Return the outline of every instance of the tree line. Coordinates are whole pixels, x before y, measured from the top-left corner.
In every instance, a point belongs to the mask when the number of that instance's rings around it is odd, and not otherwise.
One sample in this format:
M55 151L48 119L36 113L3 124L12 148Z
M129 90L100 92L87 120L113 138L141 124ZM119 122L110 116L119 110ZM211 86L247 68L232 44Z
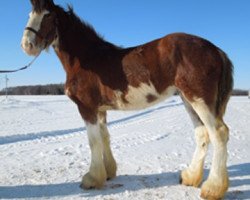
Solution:
M8 95L64 95L64 84L50 84L46 85L42 85L28 86L23 86L11 87L7 89L7 90ZM5 95L6 93L6 89L2 89L4 90L0 91L0 95Z
M232 93L232 95L237 96L245 96L249 95L249 93L250 91L238 89L234 89Z
M22 86L12 87L8 88L8 95L64 95L64 84L47 84L49 85L44 85L26 86ZM238 89L234 89L232 95L237 96L247 96L249 91L245 90ZM0 95L5 95L6 92L5 89L4 89L0 91Z

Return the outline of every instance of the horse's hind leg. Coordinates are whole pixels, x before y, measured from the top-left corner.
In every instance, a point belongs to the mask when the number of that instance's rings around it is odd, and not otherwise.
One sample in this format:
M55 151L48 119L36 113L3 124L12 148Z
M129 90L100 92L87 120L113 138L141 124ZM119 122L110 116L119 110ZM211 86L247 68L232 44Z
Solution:
M103 155L104 163L107 175L107 179L111 179L115 177L116 175L117 166L110 147L110 138L106 123L106 112L101 112L99 113L100 123L100 129L103 142Z
M191 163L188 168L182 171L180 179L181 184L185 184L183 185L198 187L200 184L202 180L203 176L203 169L205 157L208 149L209 141L209 137L207 131L207 130L203 123L192 107L184 97L182 97L184 103L187 111L189 114L194 126L195 130L196 147Z
M212 164L208 179L203 183L201 191L201 197L207 199L221 199L224 195L228 188L229 182L226 164L227 160L227 149L228 135L229 131L227 126L223 121L222 117L218 116L215 116L214 111L213 112L215 106L209 106L201 99L195 99L194 101L190 102L193 108L199 116L202 121L206 127L209 135L209 138L213 146L213 153Z

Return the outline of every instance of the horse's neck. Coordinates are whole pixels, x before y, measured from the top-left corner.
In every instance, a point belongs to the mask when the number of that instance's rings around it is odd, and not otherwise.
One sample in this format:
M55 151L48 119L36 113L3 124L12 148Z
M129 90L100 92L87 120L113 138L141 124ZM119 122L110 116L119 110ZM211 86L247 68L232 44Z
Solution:
M78 20L78 22L71 18L63 11L59 9L58 14L59 17L57 31L58 38L54 41L53 46L57 54L63 65L66 72L76 71L82 69L88 69L92 67L93 62L96 64L97 59L99 61L105 59L105 56L118 51L119 48L112 44L104 40L89 26L83 22L82 25Z
M87 48L84 44L82 40L77 41L76 37L72 40L69 36L66 36L60 37L60 33L58 33L58 37L56 39L52 44L53 47L65 70L67 73L67 75L77 71L78 68L78 71L80 66L79 64L81 59L81 63L83 65L82 61L87 60L88 53L87 52ZM70 30L68 30L66 34L70 34Z
M58 52L63 52L67 54L68 54L69 58L71 61L77 58L83 63L85 61L93 60L95 55L100 54L97 52L101 49L99 47L106 42L93 33L91 31L93 30L88 30L89 27L86 26L86 30L85 31L83 27L79 27L83 29L82 30L78 30L78 28L74 27L74 25L69 22L68 21L66 27L65 24L61 23L61 27L58 27L58 37L53 44L54 48L58 54Z
M93 37L94 38L89 38L89 36L82 35L82 37L79 37L79 34L77 34L79 38L71 38L74 37L73 31L71 34L69 29L66 34L62 37L58 33L58 38L54 41L53 46L57 54L63 65L66 72L78 71L81 69L88 69L92 67L92 62L96 63L97 60L105 59L105 55L111 52L116 52L119 48L101 39Z

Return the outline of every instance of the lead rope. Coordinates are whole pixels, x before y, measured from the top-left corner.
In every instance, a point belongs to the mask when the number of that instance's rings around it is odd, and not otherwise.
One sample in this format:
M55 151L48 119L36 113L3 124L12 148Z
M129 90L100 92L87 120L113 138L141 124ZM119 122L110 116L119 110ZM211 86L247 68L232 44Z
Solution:
M32 61L23 67L13 70L0 70L0 73L12 73L24 70L30 67L35 61L39 56L41 54L41 50L38 55L36 55Z

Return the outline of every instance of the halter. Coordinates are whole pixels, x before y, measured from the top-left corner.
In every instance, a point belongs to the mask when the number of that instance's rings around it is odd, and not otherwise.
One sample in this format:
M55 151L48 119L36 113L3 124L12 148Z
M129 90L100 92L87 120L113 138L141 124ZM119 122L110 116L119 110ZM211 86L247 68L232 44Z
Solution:
M37 31L34 29L30 27L27 27L24 29L32 32L41 39L45 42L44 48L40 51L44 50L47 46L48 42L49 42L48 39L43 36Z
M45 39L39 32L34 29L30 27L27 27L24 29L32 32L43 40Z

